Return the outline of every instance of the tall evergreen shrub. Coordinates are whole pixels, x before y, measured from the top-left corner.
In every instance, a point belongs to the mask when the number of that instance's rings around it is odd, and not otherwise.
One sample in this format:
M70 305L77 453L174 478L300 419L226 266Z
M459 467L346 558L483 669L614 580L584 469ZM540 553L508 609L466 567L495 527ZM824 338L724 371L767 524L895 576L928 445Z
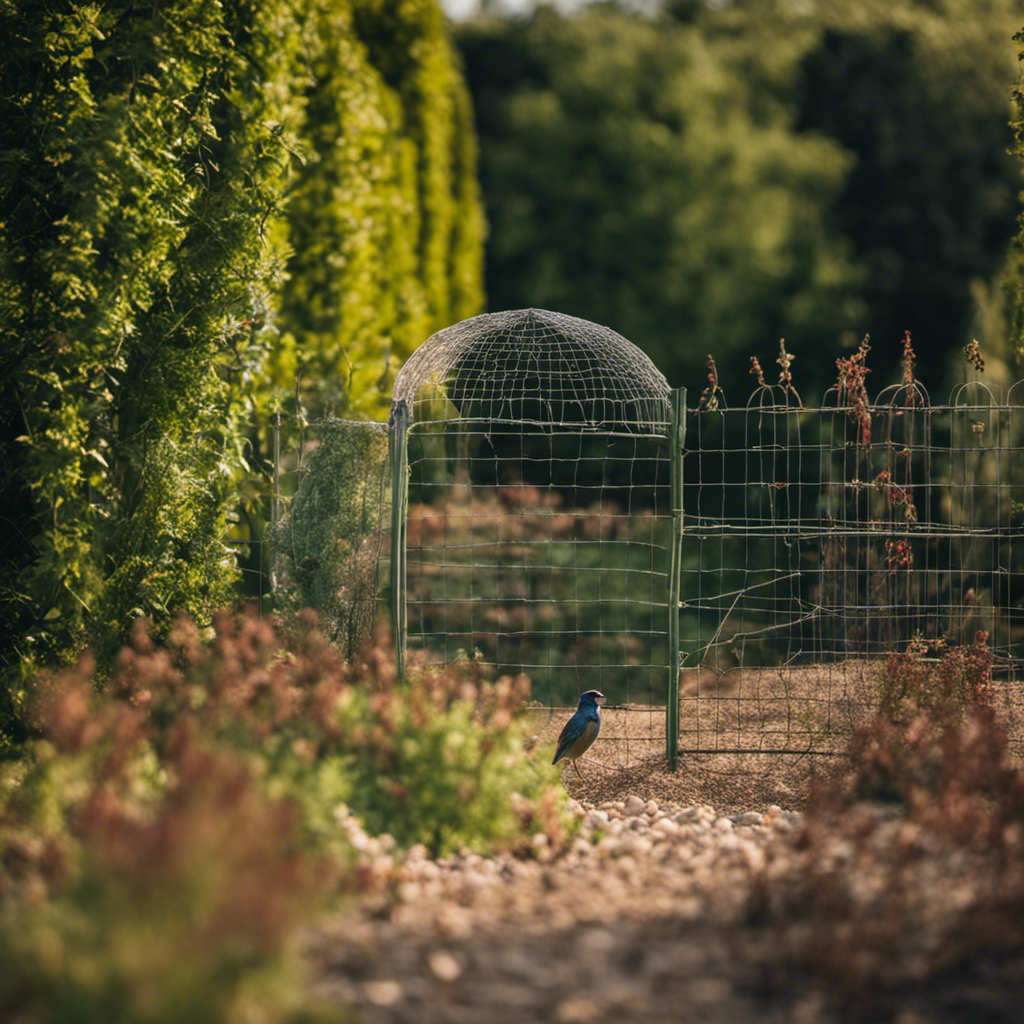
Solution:
M301 373L308 403L377 411L388 385L388 359L405 356L430 330L479 309L482 225L472 179L473 156L466 103L434 0L227 0L217 5L198 0L12 3L0 1L0 506L0 733L16 731L24 680L34 666L68 659L86 642L110 651L139 613L162 623L181 610L203 622L231 596L235 563L223 540L253 453L244 427L263 416L277 389L291 394Z
M289 159L272 92L286 61L278 49L282 3L216 5L182 0L154 5L122 0L101 6L77 2L4 5L0 10L0 154L0 348L3 539L0 545L0 626L5 667L61 658L88 638L113 639L135 614L186 609L203 619L227 597L232 572L221 539L240 461L233 386L270 306L274 256L259 230L277 206Z
M268 382L284 399L301 379L300 397L308 413L380 418L386 413L395 370L430 333L482 310L483 216L476 175L476 149L468 97L436 0L331 0L313 4L306 25L308 43L299 72L309 95L300 130L306 158L291 187L285 227L290 253L279 321L281 338L272 355Z

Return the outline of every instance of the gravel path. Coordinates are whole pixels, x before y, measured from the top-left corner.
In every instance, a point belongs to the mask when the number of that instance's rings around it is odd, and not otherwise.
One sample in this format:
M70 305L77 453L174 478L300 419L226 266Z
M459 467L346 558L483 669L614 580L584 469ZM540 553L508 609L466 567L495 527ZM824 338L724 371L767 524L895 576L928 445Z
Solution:
M595 805L571 804L582 821L582 833L556 859L543 835L535 836L535 860L464 855L434 862L418 847L399 859L386 842L365 836L352 818L346 824L361 855L362 871L384 883L385 897L323 923L309 946L319 993L331 1003L355 1006L361 1021L509 1024L524 1022L680 1021L765 1022L820 1019L820 997L766 1001L754 971L740 963L729 943L742 916L753 878L764 863L766 847L799 826L800 814L779 808L721 816L708 805L680 807L634 797Z
M835 757L706 754L687 756L684 770L670 773L660 755L660 717L622 712L617 732L584 767L584 778L563 772L582 831L567 849L553 850L544 835L534 837L533 857L463 855L433 861L422 847L400 854L387 838L366 837L353 817L342 820L360 857L359 871L369 893L319 924L306 946L316 992L334 1013L368 1024L627 1024L680 1022L699 1024L1015 1024L1024 1019L1024 944L1012 942L996 957L993 941L977 943L988 954L917 969L933 952L970 944L986 923L973 910L1000 899L991 889L1007 871L982 854L906 823L890 809L862 805L836 828L804 821L801 813L815 785L828 782L846 763ZM833 863L842 892L862 913L854 927L840 908L830 922L857 964L865 950L863 945L875 922L898 921L898 957L880 953L888 977L884 987L851 980L853 975L802 972L790 966L829 946L804 906L811 891L831 897L818 881ZM552 748L562 717L536 714L536 742ZM782 891L796 896L784 915L765 908Z
M801 872L802 813L770 804L762 811L720 813L706 803L684 805L632 795L620 800L570 803L581 822L581 834L557 854L542 834L534 837L534 858L459 856L433 861L421 846L400 855L387 837L368 837L351 816L342 820L359 855L361 876L375 896L361 899L320 924L306 946L317 993L333 1012L350 1007L363 1024L605 1024L674 1022L728 1024L1017 1024L1024 999L1024 954L984 959L942 974L917 977L895 964L895 980L883 990L851 993L788 967L779 925L750 920L760 883L778 869ZM927 845L895 896L911 910L905 947L910 950L944 927L974 927L958 911L956 894L976 885L990 868L949 850L928 854ZM876 837L880 865L917 840L888 812ZM855 890L884 913L888 893L858 883ZM837 832L826 856L849 857L849 840ZM877 813L866 807L860 815L866 821Z

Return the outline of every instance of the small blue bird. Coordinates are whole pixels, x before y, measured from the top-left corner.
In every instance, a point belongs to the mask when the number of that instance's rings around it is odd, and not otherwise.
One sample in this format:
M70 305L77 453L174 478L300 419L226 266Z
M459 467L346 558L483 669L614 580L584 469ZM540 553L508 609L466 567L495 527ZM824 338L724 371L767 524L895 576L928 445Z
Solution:
M600 731L600 720L599 703L604 701L604 695L596 690L588 690L580 696L577 710L564 726L559 737L557 749L552 764L556 764L564 757L570 758L577 773L583 778L575 761L593 744Z

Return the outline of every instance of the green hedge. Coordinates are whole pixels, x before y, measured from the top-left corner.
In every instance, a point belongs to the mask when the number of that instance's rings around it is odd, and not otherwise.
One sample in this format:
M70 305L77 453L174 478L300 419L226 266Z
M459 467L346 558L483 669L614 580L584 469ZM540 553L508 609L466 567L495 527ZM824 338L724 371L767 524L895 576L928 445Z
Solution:
M87 641L111 651L139 613L162 623L179 610L204 621L231 596L235 562L223 542L242 481L254 461L244 431L303 376L306 406L376 411L388 386L388 362L401 360L431 330L478 310L482 220L472 180L473 155L464 95L435 0L387 5L363 0L145 3L117 0L102 7L79 2L0 5L0 384L0 518L0 654L3 679L0 731L16 729L24 680L36 664L61 662Z
M309 94L302 137L308 158L292 183L286 226L289 257L279 325L284 334L272 357L270 381L282 402L301 377L300 398L307 412L380 418L386 413L395 369L431 332L481 311L483 221L476 177L476 155L466 91L454 60L437 0L359 0L327 4L310 16L301 75Z

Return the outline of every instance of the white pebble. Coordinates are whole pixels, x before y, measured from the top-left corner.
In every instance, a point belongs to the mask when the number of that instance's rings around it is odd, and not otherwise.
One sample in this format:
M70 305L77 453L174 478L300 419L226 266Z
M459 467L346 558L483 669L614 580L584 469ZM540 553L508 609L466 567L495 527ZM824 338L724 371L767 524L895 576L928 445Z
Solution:
M391 979L370 980L364 983L363 989L366 999L372 1004L383 1007L394 1006L402 997L402 986L396 981Z
M731 820L738 825L759 825L764 823L764 817L761 813L754 811L750 811L733 816Z
M623 809L626 816L637 816L645 812L646 806L644 802L638 797L634 795L630 795L626 800Z
M440 949L430 954L428 961L431 972L441 981L450 982L455 980L462 974L462 967L453 955Z
M670 818L662 818L655 822L652 828L653 831L667 837L673 837L678 835L680 831L680 826Z

